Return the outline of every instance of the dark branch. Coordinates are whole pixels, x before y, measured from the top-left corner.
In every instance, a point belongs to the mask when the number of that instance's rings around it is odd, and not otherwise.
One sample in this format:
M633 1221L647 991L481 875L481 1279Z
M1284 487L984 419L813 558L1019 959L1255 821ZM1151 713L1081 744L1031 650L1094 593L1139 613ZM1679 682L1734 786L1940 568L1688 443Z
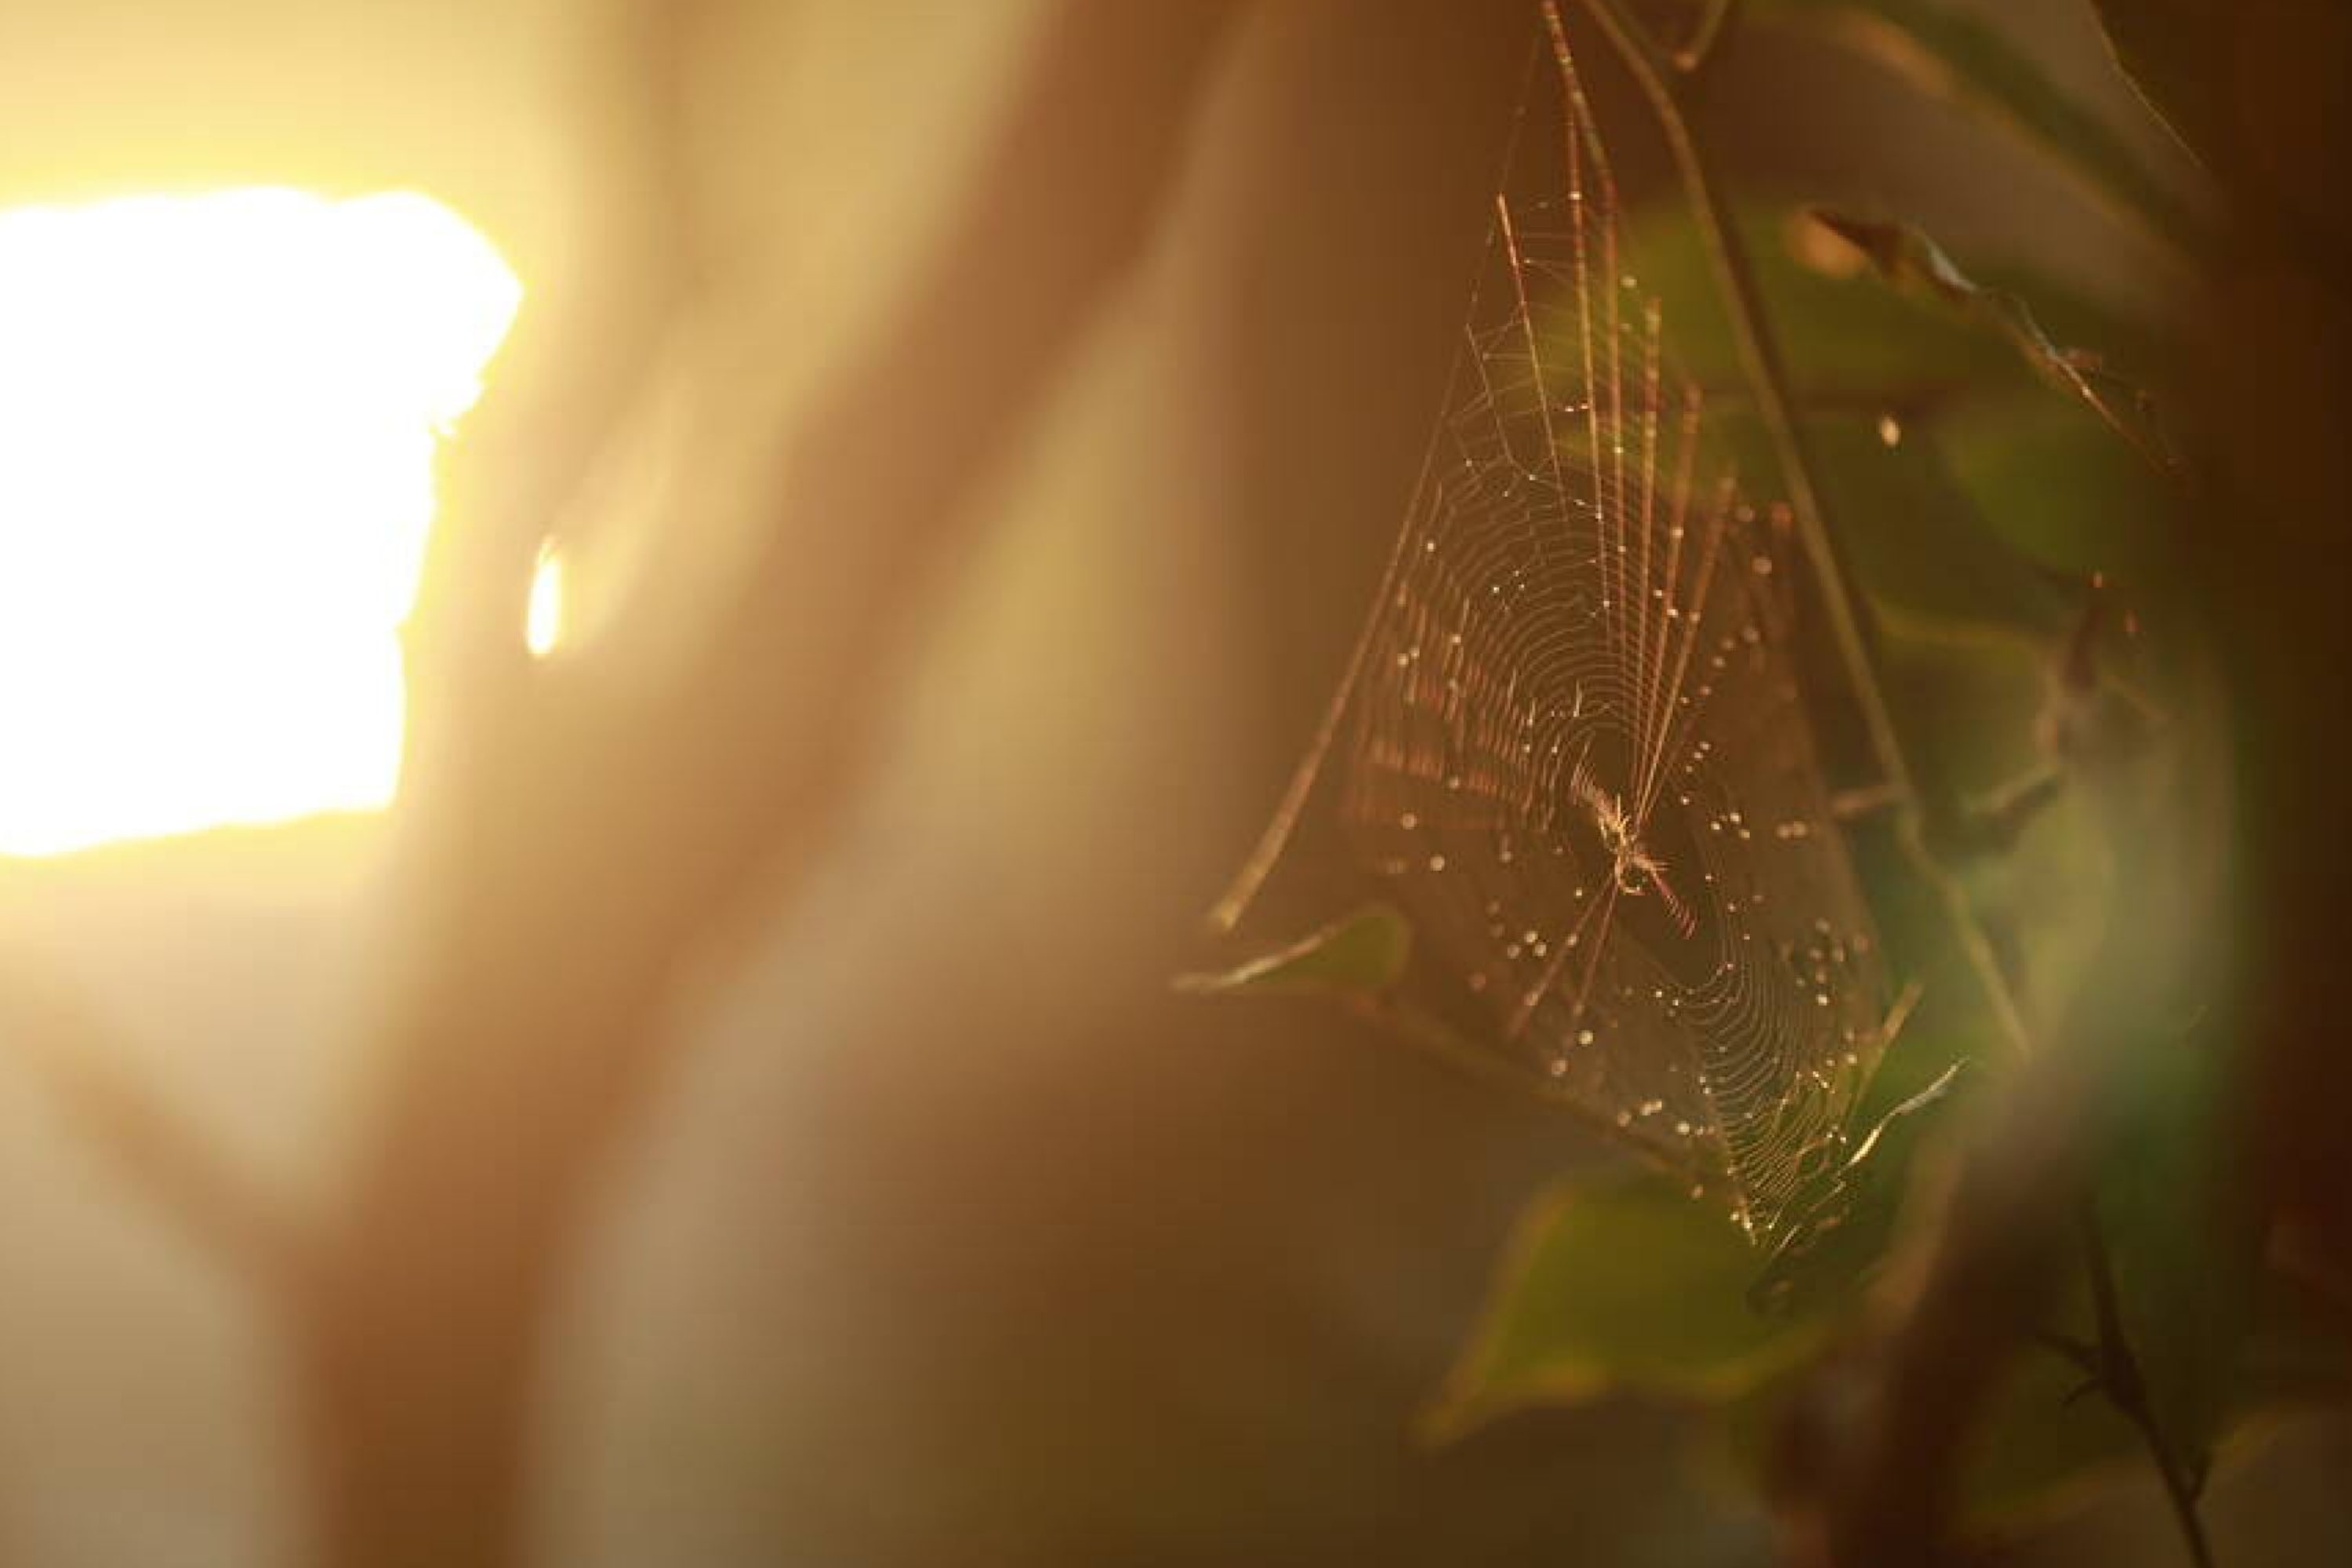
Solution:
M1043 21L1003 122L898 314L779 443L749 509L765 521L763 553L698 624L626 615L572 656L536 664L519 658L522 542L546 518L507 513L489 584L443 584L470 631L435 679L472 683L485 656L490 692L441 690L447 752L412 782L408 979L383 1027L383 1094L341 1218L334 1289L309 1339L310 1418L321 1434L329 1556L349 1563L501 1564L514 1556L538 1343L576 1232L593 1207L599 1172L657 1086L671 986L707 936L753 894L788 895L837 826L930 616L985 521L987 493L1088 328L1144 253L1181 166L1188 127L1239 0L1144 8L1065 0ZM748 500L707 482L696 510L738 512ZM520 492L530 506L556 504L560 484ZM585 417L554 422L567 440L599 427ZM436 569L461 574L481 565L453 551Z

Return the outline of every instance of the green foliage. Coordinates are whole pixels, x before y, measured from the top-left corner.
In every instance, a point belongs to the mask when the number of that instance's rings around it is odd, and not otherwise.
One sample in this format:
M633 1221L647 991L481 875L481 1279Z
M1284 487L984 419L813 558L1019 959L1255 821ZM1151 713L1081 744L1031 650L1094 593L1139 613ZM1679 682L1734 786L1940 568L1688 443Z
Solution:
M2145 1452L2137 1429L2088 1387L2082 1371L2055 1350L2034 1349L2014 1365L1990 1398L1984 1420L1957 1463L1952 1510L1956 1527L1978 1537L2013 1535L2043 1522L2096 1495L2105 1486L2145 1469ZM1781 1426L1790 1400L1800 1395L1820 1369L1799 1364L1722 1406L1714 1428L1702 1437L1703 1450L1738 1484L1758 1493L1769 1490Z
M2084 1033L2108 1063L2094 1129L2094 1204L2103 1242L2089 1264L2111 1274L2116 1329L2130 1355L2124 1397L2140 1404L2188 1475L2202 1476L2223 1430L2242 1404L2241 1355L2252 1312L2263 1239L2235 1149L2241 1106L2239 1041L2214 1010L2216 964L2208 889L2179 843L2167 854L2153 848L2199 828L2186 818L2200 794L2195 750L2210 720L2191 710L2179 717L2184 735L2156 755L2116 760L2094 754L2077 770L2088 826L2112 871L2105 920L2127 957L2126 966L2095 961L2073 988Z
M2117 798L2110 776L2081 782L2064 722L2101 704L2124 709L2143 739L2160 726L2161 704L2122 680L2090 582L2121 577L2147 605L2167 603L2174 561L2161 521L2179 500L2174 461L2150 398L2108 368L2146 355L2142 329L2049 279L1966 269L1917 226L1823 211L1791 219L1752 207L1739 220L1817 467L1856 573L1885 633L1883 669L1925 792L1924 817L1948 853L1970 858L1967 892L1985 930L2030 995L2071 999L2092 973L2101 930L2136 916L2112 863L2160 823ZM1569 1186L1535 1205L1432 1421L1451 1434L1512 1409L1633 1392L1706 1404L1752 1468L1819 1347L1842 1342L1908 1219L1912 1169L1957 1100L1999 1100L1999 1071L1981 1086L1959 1066L1995 1056L1999 1030L1944 942L1942 911L1905 912L1904 889L1877 878L1881 917L1928 981L1927 1026L1890 1052L1856 1119L1858 1158L1826 1180L1773 1254L1762 1258L1667 1180ZM2246 1408L2242 1350L2253 1259L2211 1161L2226 1097L2222 1062L2172 1032L2114 1115L2097 1195L2144 1411L2192 1476ZM2117 138L1985 25L1927 0L1866 6L1832 0L1785 0L1757 14L1865 50L1916 85L2022 133L2150 227L2178 237L2183 209ZM1958 1513L1975 1531L2019 1529L2147 1464L2147 1436L2088 1369L2049 1349L2023 1358L1996 1394L1960 1469ZM1628 241L1647 285L1673 304L1675 350L1751 473L1770 473L1770 455L1743 396L1746 373L1696 228L1676 206L1641 214ZM1955 1078L1989 1093L1952 1096Z
M1932 824L1956 825L2043 763L2035 740L2049 668L2080 614L2081 585L2091 574L2151 561L2150 524L2168 500L2164 483L2094 408L2100 404L2140 436L2137 416L2086 384L2083 353L2058 346L2038 323L2045 316L2137 353L2137 330L2046 279L2004 274L1999 288L1979 284L1912 230L1751 209L1740 219L1772 325L1782 339L1821 483L1845 533L1846 554L1886 634L1883 669ZM1646 213L1629 243L1661 295L1693 308L1675 316L1677 350L1690 372L1709 387L1743 385L1737 349L1722 313L1704 309L1713 283L1697 234L1676 206ZM1753 473L1770 474L1769 456L1732 402L1724 423Z
M2105 1483L2145 1470L2146 1458L2142 1438L2131 1423L2086 1383L2084 1373L2065 1357L2044 1347L2031 1350L2011 1368L1960 1467L1958 1513L1963 1522L1979 1531L2006 1531L2026 1527L2088 1497Z
M2011 679L2034 668L2035 655L2057 637L2067 621L2067 596L2053 577L1990 526L1977 489L1964 483L1940 437L1941 425L1906 432L1890 445L1878 420L1839 415L1815 420L1815 448L1839 516L1847 520L1850 558L1894 637L1929 646L1958 640L1969 662L1981 662L1987 653L2025 656L2022 666L2011 657L2005 669Z
M2141 997L2110 999L2108 1007L2134 1026L2126 1070L2110 1078L2095 1197L2111 1262L2119 1325L2132 1352L2149 1413L2190 1473L2201 1475L2243 1392L2240 1360L2253 1317L2263 1238L2234 1152L2234 1124L2241 1114L2234 1042L2188 1010L2204 999L2179 975L2150 978ZM2116 806L2117 829L2126 835L2134 819Z
M2131 1347L2152 1415L2192 1474L2203 1474L2241 1391L2239 1364L2251 1317L2260 1247L2260 1233L2238 1209L2229 1173L2216 1167L2225 1145L2217 1124L2229 1100L2221 1084L2224 1057L2210 1039L2153 1041L2136 1059L2136 1073L2118 1119L2122 1126L2099 1183L2098 1207L2111 1252L2121 1325Z
M1538 1202L1523 1218L1498 1275L1484 1318L1430 1415L1431 1433L1449 1438L1507 1411L1534 1405L1585 1403L1613 1394L1649 1394L1705 1400L1727 1400L1757 1386L1803 1352L1812 1332L1802 1320L1758 1313L1746 1303L1759 1261L1753 1247L1717 1209L1693 1202L1686 1189L1662 1177L1618 1175L1565 1184Z
M1741 219L1826 492L1886 638L1882 668L1924 790L1923 816L1946 851L1961 858L1975 913L2030 995L2070 999L2089 975L2102 929L2126 918L2112 862L2137 833L2160 830L2053 739L2053 715L2113 695L2091 579L2117 574L2158 601L2172 561L2159 522L2179 497L2145 402L2102 369L2110 353L2140 347L2137 328L2043 279L1979 281L1915 227L1819 212L1791 224L1754 209ZM1431 1422L1451 1435L1511 1410L1642 1393L1703 1404L1755 1473L1789 1391L1811 1375L1814 1352L1857 1331L1863 1303L1911 1216L1912 1170L1961 1100L1999 1101L2000 1072L1959 1073L1969 1060L1998 1060L2000 1031L1949 945L1943 910L1909 910L1900 874L1873 880L1895 949L1924 959L1927 1024L1891 1050L1855 1119L1857 1158L1829 1179L1769 1258L1665 1179L1564 1187L1534 1205ZM2215 1147L2221 1071L2210 1050L2152 1067L2117 1118L2100 1194L2136 1370L2158 1430L2193 1472L2243 1411L2241 1347L2250 1258L2199 1160ZM2147 1465L2147 1436L2083 1368L2050 1350L2023 1358L1993 1399L1960 1471L1957 1511L1972 1531L2021 1529ZM1645 213L1629 242L1650 287L1676 304L1675 348L1686 372L1727 395L1717 414L1751 472L1769 473L1769 456L1738 398L1745 376L1696 233L1679 210ZM2090 336L2091 349L2061 345L2044 318ZM1842 268L1824 241L1869 263Z
M2043 395L1980 399L1955 408L1938 423L1935 440L1958 489L1987 502L1979 509L1985 530L2032 565L2081 579L2099 573L2139 584L2162 584L2174 566L2168 531L2149 525L2175 501L2165 481L2110 433Z
M1881 278L1899 290L1942 305L2007 342L2040 378L2080 401L2158 467L2171 463L2145 426L2142 401L2136 392L2102 385L2105 374L2095 359L2058 346L2044 331L2031 307L2017 294L1977 283L1924 233L1906 224L1864 219L1815 208L1811 218L1866 258Z
M1811 32L1872 59L1924 96L1945 101L2046 153L2054 164L2072 173L2086 191L2167 241L2179 239L2195 228L2183 205L2099 115L2082 107L2026 53L1981 16L1943 0L1772 0L1758 7L1759 18ZM2102 1L2102 10L2189 9L2211 0Z
M1974 1531L2019 1530L2158 1457L2194 1486L2229 1436L2284 1395L2352 1385L2352 1359L2305 1314L2281 1313L2226 1152L2237 1105L2227 1021L2206 1016L2213 976L2192 961L2212 912L2200 896L2201 824L2178 784L2181 755L2216 743L2219 721L2177 700L2199 662L2198 633L2170 520L2189 492L2154 398L2116 371L2154 358L2143 326L2055 279L1958 261L1916 225L1821 210L1797 216L1753 205L1736 216L1815 480L1880 637L1874 664L1918 786L1918 834L1958 889L1965 918L2053 1049L2077 1051L2095 1088L2085 1151L2095 1232L2049 1331L1995 1392L1957 1474L1957 1513ZM1530 1207L1429 1421L1442 1437L1527 1407L1643 1394L1702 1406L1747 1472L1759 1477L1792 1392L1834 1384L1834 1358L1875 1331L1873 1293L1926 1205L1909 1201L1949 1117L2040 1115L2011 1092L2010 1045L1943 905L1866 826L1852 835L1889 949L1927 990L1920 1017L1887 1054L1849 1130L1856 1153L1807 1194L1772 1251L1762 1254L1677 1179L1608 1177L1559 1185ZM2039 146L2101 198L2168 241L2190 237L2189 211L2116 133L1990 26L1937 0L1763 0L1747 15L1864 52L1913 86ZM1776 460L1705 234L1677 203L1632 215L1625 245L1644 287L1666 302L1672 350L1759 494L1770 494ZM2219 0L2095 0L2118 59L2179 135L2210 162L2215 138L2208 53ZM1236 973L1222 989L1325 983L1327 952L1381 944L1343 926ZM1378 989L1397 971L1358 961L1339 989Z
M1754 203L1737 216L1775 331L1785 346L1800 412L1900 410L1993 389L2031 384L2013 355L1944 311L1927 310L1855 276L1844 249L1812 223L1776 206ZM1681 203L1665 200L1633 216L1625 240L1647 289L1671 303L1668 322L1680 368L1720 398L1722 414L1736 415L1753 405L1735 337L1718 305L1715 273L1703 241Z

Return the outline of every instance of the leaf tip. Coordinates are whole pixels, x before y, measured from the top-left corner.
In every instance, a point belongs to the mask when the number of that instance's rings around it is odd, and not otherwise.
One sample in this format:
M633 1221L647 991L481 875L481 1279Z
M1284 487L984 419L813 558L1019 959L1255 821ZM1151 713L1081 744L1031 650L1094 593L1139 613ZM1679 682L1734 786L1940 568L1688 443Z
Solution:
M1224 971L1181 975L1173 983L1179 992L1190 994L1371 994L1390 988L1401 978L1411 957L1412 932L1407 917L1389 904L1369 904L1288 945L1259 955Z

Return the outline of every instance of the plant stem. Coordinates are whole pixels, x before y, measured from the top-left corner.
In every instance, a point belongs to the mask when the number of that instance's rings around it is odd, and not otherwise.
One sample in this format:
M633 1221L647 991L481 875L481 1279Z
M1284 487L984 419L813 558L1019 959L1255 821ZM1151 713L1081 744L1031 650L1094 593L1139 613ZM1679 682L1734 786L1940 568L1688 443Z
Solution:
M2093 1373L2109 1404L2138 1430L2152 1457L2189 1556L2195 1568L2213 1568L2214 1557L2198 1509L2199 1484L2175 1450L2149 1403L2145 1380L2123 1324L2109 1251L2094 1203L2085 1198L2079 1210L2082 1249L2091 1288L2097 1339Z
M1706 67L1717 46L1728 31L1740 0L1706 0L1706 5L1685 43L1675 52L1674 62L1675 68L1686 76L1696 75Z
M1819 580L1823 610L1868 734L1874 760L1889 784L1908 798L1916 798L1912 770L1876 676L1875 639L1845 587L1850 576L1838 539L1830 530L1809 436L1794 416L1784 359L1767 323L1764 303L1743 240L1728 218L1706 153L1693 136L1655 48L1616 0L1583 0L1618 50L1654 110L1685 187L1700 237L1727 302L1737 347L1760 418L1780 461L1807 556Z
M1819 600L1884 784L1903 800L1900 839L1917 873L1934 892L2008 1044L2020 1057L2032 1052L2032 1037L1993 948L1958 881L1929 850L1919 824L1916 774L1878 675L1876 632L1849 585L1854 578L1816 477L1820 468L1808 431L1795 415L1789 375L1742 237L1728 215L1705 151L1693 135L1665 64L1646 35L1618 0L1583 0L1610 38L1654 110L1686 191L1697 228L1726 302L1743 370L1752 385L1758 412L1776 454Z
M1726 303L1742 363L1777 458L1825 617L1884 782L1901 800L1900 837L1908 860L1936 894L1950 929L2009 1044L2021 1058L2032 1055L2032 1037L1996 951L1960 885L1932 850L1922 833L1915 772L1880 679L1876 629L1851 586L1853 577L1816 477L1820 469L1807 431L1795 415L1788 373L1743 239L1726 207L1705 152L1691 131L1668 66L1654 43L1619 0L1583 0L1652 107L1686 192L1694 219ZM2084 1260L2098 1300L2103 1387L2142 1434L2197 1568L2211 1568L2210 1549L2196 1508L2197 1489L2149 1408L2117 1307L2104 1235L2086 1201L2083 1219ZM1703 35L1709 50L1734 7L1711 5Z

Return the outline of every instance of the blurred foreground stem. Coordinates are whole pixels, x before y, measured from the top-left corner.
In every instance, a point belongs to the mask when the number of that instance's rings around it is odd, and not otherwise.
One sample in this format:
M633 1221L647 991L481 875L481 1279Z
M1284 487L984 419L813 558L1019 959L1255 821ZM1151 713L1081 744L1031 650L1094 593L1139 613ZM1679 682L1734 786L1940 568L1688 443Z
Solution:
M1706 0L1706 4L1685 43L1675 52L1674 66L1686 75L1695 75L1706 67L1733 23L1740 0Z

